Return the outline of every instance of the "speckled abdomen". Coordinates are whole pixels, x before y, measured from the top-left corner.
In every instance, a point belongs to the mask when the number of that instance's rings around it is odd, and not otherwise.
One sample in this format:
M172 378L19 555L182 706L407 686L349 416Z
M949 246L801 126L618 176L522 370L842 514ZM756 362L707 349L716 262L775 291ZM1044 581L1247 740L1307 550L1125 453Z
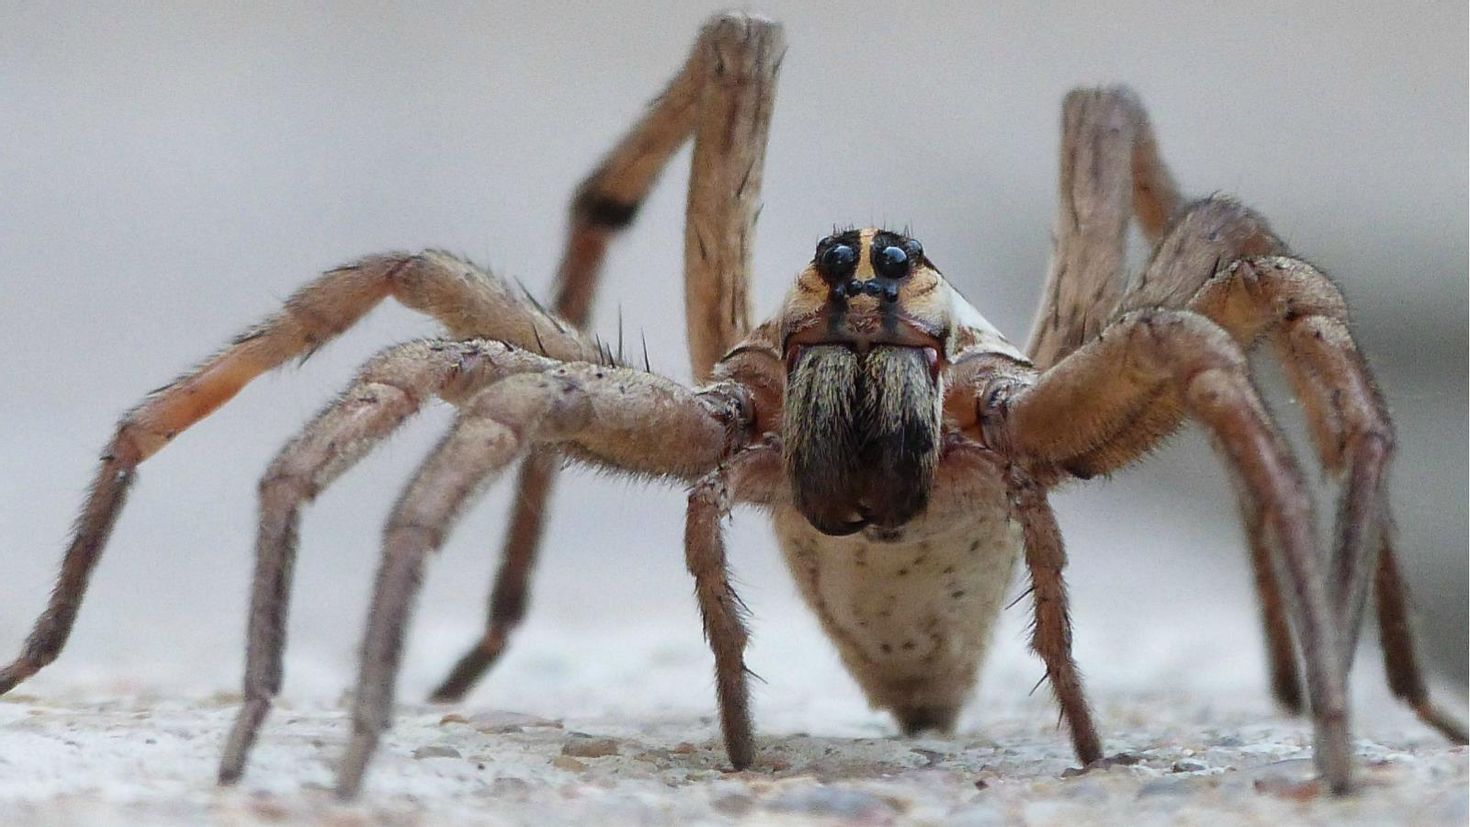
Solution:
M1003 486L998 478L970 479L953 491L937 486L928 511L891 540L872 530L836 538L818 533L793 507L779 507L774 514L781 549L804 597L873 706L891 711L907 733L930 728L949 730L973 687L1022 544L1019 527L1008 518Z

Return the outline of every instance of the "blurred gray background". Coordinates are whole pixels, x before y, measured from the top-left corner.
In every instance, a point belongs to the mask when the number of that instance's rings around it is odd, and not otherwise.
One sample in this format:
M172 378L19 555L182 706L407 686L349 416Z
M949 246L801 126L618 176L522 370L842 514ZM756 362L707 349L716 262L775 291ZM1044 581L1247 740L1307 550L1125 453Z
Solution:
M9 657L41 607L97 453L119 412L261 316L315 272L372 251L437 246L464 253L544 295L560 250L566 195L677 66L710 4L13 4L0 9L0 418L0 655ZM818 238L835 223L910 225L942 268L1013 341L1024 342L1049 254L1060 98L1073 85L1125 81L1141 92L1179 181L1191 192L1231 191L1263 210L1296 248L1337 277L1354 308L1357 331L1397 416L1402 448L1393 480L1402 548L1433 668L1462 708L1466 668L1467 155L1466 10L1464 3L834 4L768 2L763 9L786 22L789 45L773 124L756 263L760 314L768 314ZM303 366L266 377L145 466L64 657L23 692L82 686L232 691L238 683L253 540L255 480L273 453L350 375L355 364L386 343L433 332L430 322L388 306ZM1220 680L1265 692L1244 548L1223 473L1193 430L1135 469L1057 496L1070 547L1079 657L1095 683L1126 688ZM573 473L561 489L524 639L479 699L535 706L513 688L535 670L615 669L649 645L673 658L705 658L681 553L682 492ZM304 521L286 694L335 694L349 682L377 552L378 526L397 488L449 420L443 409L424 415L321 498ZM679 156L610 262L595 328L646 333L656 370L687 379L677 287L687 152ZM431 571L404 673L405 698L418 698L478 632L507 497L501 485L465 521ZM768 678L763 709L777 708L780 687L836 662L799 606L760 518L737 514L732 554L757 622L751 666ZM1000 692L1024 691L1041 669L1023 654L1024 609L1014 609L996 643ZM1297 410L1268 363L1261 366L1277 412L1299 433ZM711 706L707 684L680 688L695 707Z

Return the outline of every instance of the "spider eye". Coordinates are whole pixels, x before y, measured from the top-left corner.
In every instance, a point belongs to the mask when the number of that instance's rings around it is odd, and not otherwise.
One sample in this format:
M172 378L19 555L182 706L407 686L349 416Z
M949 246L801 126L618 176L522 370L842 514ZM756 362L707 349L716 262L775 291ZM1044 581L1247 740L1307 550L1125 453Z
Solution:
M924 252L922 244L916 239L908 239L904 245L904 250L907 254L910 260L917 261L922 260Z
M849 245L839 243L828 248L822 252L817 262L819 270L826 276L830 278L839 278L849 276L855 269L857 258L855 250Z
M900 279L908 273L910 256L904 249L894 245L890 245L880 249L875 249L872 254L874 270L879 277L890 279Z

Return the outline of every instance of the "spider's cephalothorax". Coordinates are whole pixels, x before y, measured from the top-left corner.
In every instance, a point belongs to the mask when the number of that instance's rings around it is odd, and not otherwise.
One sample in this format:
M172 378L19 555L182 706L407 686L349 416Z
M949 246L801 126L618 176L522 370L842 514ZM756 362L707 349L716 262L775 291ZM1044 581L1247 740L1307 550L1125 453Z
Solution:
M783 312L782 347L786 373L783 425L786 470L797 507L817 529L828 535L848 535L871 525L886 529L899 527L925 508L939 455L943 383L941 365L950 338L947 295L941 278L925 258L919 241L889 232L871 229L838 233L819 242L813 262L801 274Z
M883 230L843 231L823 240L775 319L752 326L749 296L751 250L775 80L785 48L778 24L733 12L709 20L681 71L577 191L554 313L493 275L439 251L371 256L308 283L275 314L125 414L103 457L49 602L15 661L0 668L0 694L49 664L61 650L137 466L260 374L319 348L388 296L438 319L445 337L388 348L274 460L263 478L243 704L226 746L219 780L236 782L282 682L287 600L301 508L432 398L457 406L456 424L414 476L389 516L353 703L353 736L339 774L338 793L354 796L390 714L409 613L427 560L486 481L521 460L519 491L484 633L433 696L457 701L496 660L522 617L544 509L562 457L690 485L684 552L714 658L722 729L731 763L743 769L756 759L743 656L747 628L727 571L721 524L737 501L768 509L797 584L872 704L892 712L906 731L950 727L975 678L1012 566L1023 560L1034 600L1033 640L1083 765L1103 756L1072 654L1061 536L1046 497L1051 486L1120 469L1192 417L1212 435L1241 492L1276 696L1287 709L1313 715L1316 764L1335 792L1350 789L1352 765L1344 684L1369 591L1374 590L1390 687L1428 723L1463 744L1465 728L1432 705L1414 654L1384 481L1394 436L1386 411L1348 329L1344 299L1323 273L1295 257L1258 214L1226 197L1186 203L1166 168L1141 103L1125 88L1074 90L1064 102L1061 186L1052 265L1028 346L1015 348L937 273L915 240ZM685 255L686 322L696 389L622 364L583 330L609 238L629 225L664 164L693 137ZM1259 341L1273 342L1309 421L1320 463L1345 481L1330 567L1316 548L1312 502L1291 452L1252 384L1245 352ZM1132 219L1155 251L1138 278L1125 281L1123 251Z

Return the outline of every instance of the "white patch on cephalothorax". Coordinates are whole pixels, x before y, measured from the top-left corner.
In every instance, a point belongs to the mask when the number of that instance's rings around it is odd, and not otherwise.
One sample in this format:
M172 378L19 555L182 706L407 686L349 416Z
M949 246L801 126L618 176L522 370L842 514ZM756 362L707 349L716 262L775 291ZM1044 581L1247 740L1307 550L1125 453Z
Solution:
M988 351L1002 354L1022 362L1028 362L1027 357L1004 337L989 321L950 284L946 281L945 286L948 291L951 308L951 317L957 326L969 328L975 332L982 347Z

